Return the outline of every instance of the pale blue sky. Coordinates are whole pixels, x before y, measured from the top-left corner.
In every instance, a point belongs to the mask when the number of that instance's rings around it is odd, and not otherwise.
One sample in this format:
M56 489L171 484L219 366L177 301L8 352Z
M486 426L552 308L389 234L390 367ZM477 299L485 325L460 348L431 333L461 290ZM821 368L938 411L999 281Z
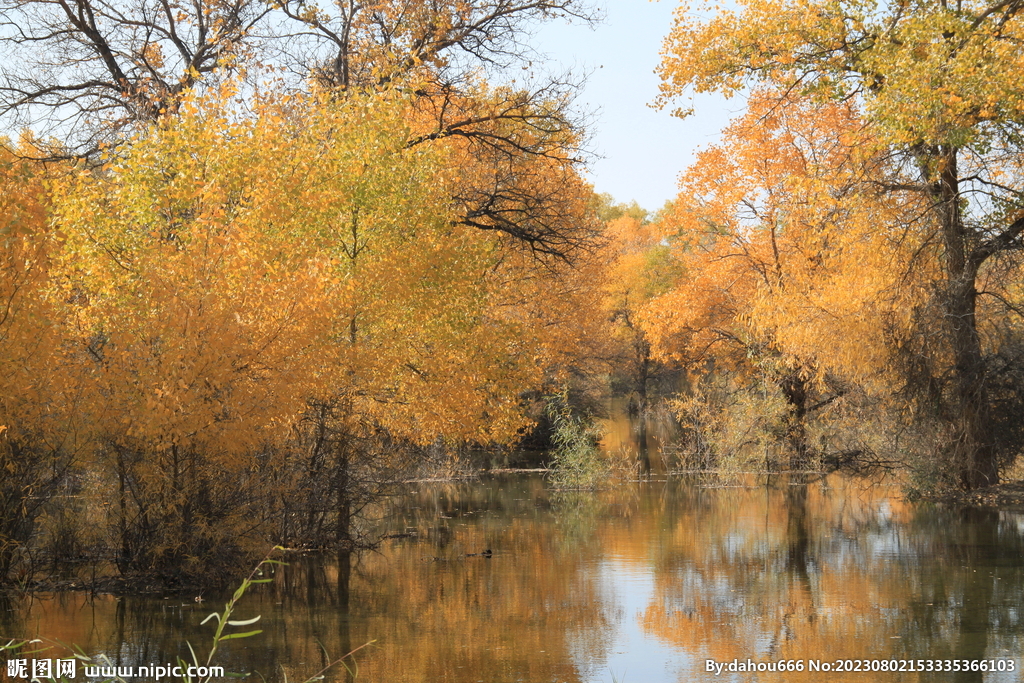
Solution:
M692 161L697 150L714 142L727 121L741 109L742 102L736 99L728 101L712 96L698 98L694 103L695 114L684 120L671 116L668 109L659 111L647 106L657 97L659 80L654 71L658 64L662 41L670 29L673 12L679 0L595 0L595 4L605 10L605 21L594 29L555 22L538 30L532 42L537 49L553 58L549 69L558 70L558 66L592 72L578 103L596 114L591 127L593 150L602 157L593 164L589 178L598 192L609 192L620 202L635 200L647 210L656 210L676 195L678 176Z

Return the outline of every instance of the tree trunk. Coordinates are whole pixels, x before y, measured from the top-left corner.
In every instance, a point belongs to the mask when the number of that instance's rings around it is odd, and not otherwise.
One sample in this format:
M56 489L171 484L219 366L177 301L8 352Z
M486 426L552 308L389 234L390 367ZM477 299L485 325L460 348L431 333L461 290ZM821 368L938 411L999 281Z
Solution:
M953 428L952 461L959 475L959 485L968 490L998 483L998 466L995 446L991 437L991 417L987 385L985 363L975 323L975 301L974 276L950 282L945 309L950 332L954 361L953 394L948 418Z
M335 482L335 488L337 508L336 510L335 547L341 550L352 550L355 546L352 530L353 515L351 494L350 469L351 465L346 443L342 442L336 445Z
M807 388L806 383L797 370L782 379L780 383L780 388L792 409L787 436L791 448L790 469L806 468L809 458L810 449L807 443L806 425L807 405Z
M962 487L968 490L998 483L998 467L995 446L991 438L991 418L987 387L986 369L976 322L976 280L981 262L973 253L973 230L964 223L958 176L958 150L954 148L935 148L929 156L928 162L936 164L938 173L934 199L940 219L945 263L945 287L943 309L954 364L950 405L944 418L952 428L952 444L948 455Z
M119 509L118 530L120 538L120 552L116 560L117 569L122 575L126 575L130 568L133 555L132 544L129 537L127 504L128 506L126 481L127 475L124 451L119 447L115 448L119 487Z

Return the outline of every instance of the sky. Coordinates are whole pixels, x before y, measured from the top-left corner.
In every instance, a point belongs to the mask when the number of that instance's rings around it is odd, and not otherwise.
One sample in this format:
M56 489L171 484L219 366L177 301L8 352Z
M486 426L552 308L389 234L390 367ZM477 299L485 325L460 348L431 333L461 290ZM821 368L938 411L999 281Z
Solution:
M537 31L532 42L538 51L550 56L549 70L571 69L591 73L577 104L593 114L590 148L598 155L590 169L589 179L596 191L610 193L618 203L635 201L648 211L655 211L675 197L679 175L693 160L698 150L715 142L727 121L739 113L743 103L714 96L701 96L694 101L695 114L685 119L673 118L668 108L659 111L648 106L658 95L659 78L655 73L663 40L670 30L673 12L679 0L596 0L595 4L605 12L604 21L594 28L557 21L544 26Z

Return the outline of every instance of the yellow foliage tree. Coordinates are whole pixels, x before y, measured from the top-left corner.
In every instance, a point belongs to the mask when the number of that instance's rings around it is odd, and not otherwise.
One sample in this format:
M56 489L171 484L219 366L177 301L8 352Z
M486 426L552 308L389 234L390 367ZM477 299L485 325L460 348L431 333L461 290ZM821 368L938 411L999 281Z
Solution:
M57 191L57 219L66 233L56 288L82 361L91 372L90 420L101 429L108 453L107 483L120 492L113 516L124 569L195 572L216 547L224 560L266 535L275 513L280 540L307 540L306 531L333 526L336 542L349 543L354 481L403 450L394 445L508 441L526 424L517 396L540 381L547 344L530 321L510 311L509 269L531 260L504 249L496 234L462 224L450 198L457 150L408 144L415 113L403 95L273 98L256 101L247 115L231 108L232 90L213 97L186 100L179 112L126 146L102 170L81 170ZM310 496L306 508L295 503L298 490Z
M883 154L891 154L901 176L870 178L891 193L928 207L915 226L938 246L941 271L926 270L921 279L934 285L936 313L915 337L923 347L931 336L943 338L926 351L929 378L921 386L938 388L937 416L946 426L945 440L937 446L943 466L955 472L953 484L969 488L997 482L1000 463L1017 451L1019 434L1000 440L994 401L991 364L996 342L985 335L979 316L980 287L992 269L1005 270L1007 258L1019 249L1024 220L1020 189L1019 126L1024 117L1024 57L1018 47L1024 20L1016 3L893 3L883 6L858 1L748 0L705 21L687 8L681 9L666 44L661 71L665 101L689 91L720 91L731 94L752 83L774 87L780 99L809 96L818 102L862 101L873 147ZM899 227L879 223L881 230ZM1001 314L1015 310L1012 302Z
M695 165L683 176L680 195L656 225L669 243L680 274L672 288L646 305L641 320L657 355L702 372L721 370L765 382L784 397L789 414L786 432L796 462L805 463L809 453L804 424L810 414L835 402L852 382L868 388L891 385L892 339L909 325L919 292L901 282L904 265L917 249L919 259L927 259L928 251L916 234L878 229L879 224L899 225L919 207L905 205L863 183L865 172L884 172L878 159L857 152L871 146L852 105L817 106L807 101L782 105L769 93L753 95L747 114L724 131L723 142L701 153Z
M54 303L46 294L51 275L52 260L61 249L62 233L49 221L47 187L64 169L48 170L19 156L32 153L32 142L24 141L13 149L0 148L0 584L18 562L20 553L35 535L37 523L51 497L68 484L70 471L87 437L77 416L79 393L78 373L66 357L59 321L55 316Z
M635 205L630 206L606 207L604 212L608 214L603 235L602 257L606 263L602 286L603 307L611 328L610 335L617 343L615 365L622 367L629 378L630 406L641 409L647 406L649 383L658 372L657 362L652 355L647 333L639 323L640 312L651 299L665 292L675 280L674 263L670 257L670 250L659 228L649 219L646 212Z

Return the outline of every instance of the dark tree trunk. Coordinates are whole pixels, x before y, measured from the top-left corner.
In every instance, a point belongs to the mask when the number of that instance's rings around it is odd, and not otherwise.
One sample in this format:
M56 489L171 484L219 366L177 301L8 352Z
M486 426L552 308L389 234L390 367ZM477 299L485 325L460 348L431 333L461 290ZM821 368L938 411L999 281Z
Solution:
M948 418L953 428L953 439L951 457L959 475L960 485L966 489L973 489L998 483L999 474L996 449L992 439L992 419L988 393L985 363L975 323L975 303L974 276L950 282L945 309L950 330L954 367L952 398Z
M792 410L788 427L787 436L791 449L790 466L794 468L806 467L810 450L807 442L806 427L807 405L808 394L806 382L796 370L782 379L780 383L780 388Z
M119 571L123 576L128 573L133 555L133 547L129 536L128 519L128 495L126 483L127 475L125 457L122 448L116 448L119 489L119 509L118 530L120 538L120 551L116 563Z
M976 284L979 267L991 252L978 243L974 229L965 225L958 173L958 150L954 148L933 148L927 156L928 163L936 164L937 176L933 194L941 225L944 258L945 278L942 306L953 361L950 403L944 417L952 429L952 442L948 455L963 488L972 489L998 483L998 466L996 449L991 436L991 417L985 363L977 328L976 313Z
M352 527L353 518L350 461L347 444L343 442L336 445L337 457L335 475L335 488L337 507L336 513L335 546L341 550L352 550L355 546Z
M636 392L641 410L646 407L648 399L648 383L650 379L651 369L651 351L649 342L646 339L642 332L637 332L634 347L636 353L635 360L635 375L634 379Z

